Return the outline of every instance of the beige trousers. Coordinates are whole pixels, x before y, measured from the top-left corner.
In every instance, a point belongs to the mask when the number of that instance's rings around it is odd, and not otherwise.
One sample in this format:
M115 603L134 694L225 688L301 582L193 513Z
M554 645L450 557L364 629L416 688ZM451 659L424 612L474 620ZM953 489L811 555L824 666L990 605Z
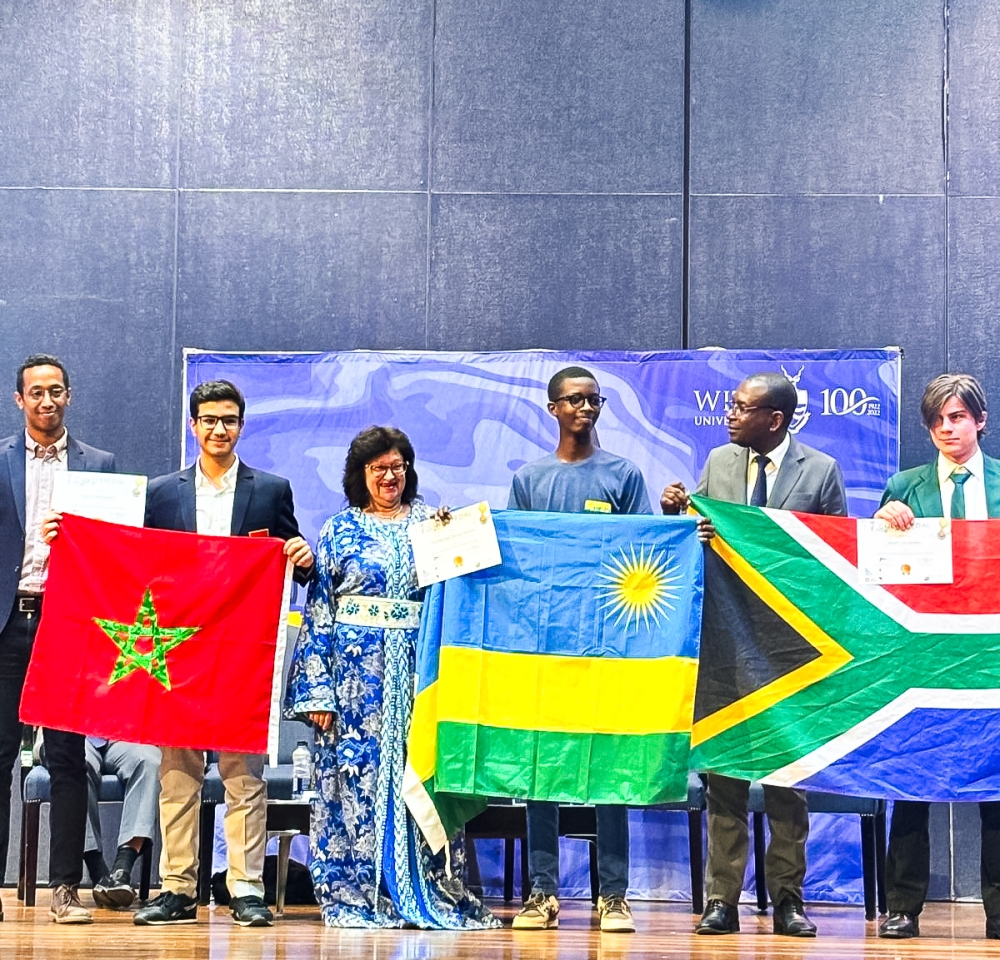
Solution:
M160 868L163 889L178 894L196 896L199 856L199 825L202 787L205 771L204 751L167 747L163 747L160 769L160 794L159 803L162 849ZM219 758L219 770L224 786L227 809L224 821L228 865L227 886L232 896L264 895L262 876L266 844L266 784L263 778L264 756L222 753ZM210 858L212 850L201 852Z

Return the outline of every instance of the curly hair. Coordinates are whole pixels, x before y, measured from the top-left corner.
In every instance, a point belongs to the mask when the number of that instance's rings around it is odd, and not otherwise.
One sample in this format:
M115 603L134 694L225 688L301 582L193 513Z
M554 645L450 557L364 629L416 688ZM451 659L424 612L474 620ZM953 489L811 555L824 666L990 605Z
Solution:
M371 426L362 431L351 440L345 462L343 478L343 488L349 504L362 509L369 505L370 495L366 484L365 469L374 459L396 449L409 465L405 475L405 482L402 494L402 502L409 504L417 494L418 478L414 465L414 453L412 445L405 433L392 427Z

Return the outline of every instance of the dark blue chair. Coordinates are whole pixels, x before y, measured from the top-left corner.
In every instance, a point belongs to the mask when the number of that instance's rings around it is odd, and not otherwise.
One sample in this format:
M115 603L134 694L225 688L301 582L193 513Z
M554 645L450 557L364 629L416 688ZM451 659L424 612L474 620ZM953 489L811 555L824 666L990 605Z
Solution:
M865 917L870 921L876 918L876 905L879 913L886 913L885 874L886 842L886 802L882 799L845 796L830 793L809 791L807 795L809 813L857 814L860 819L860 830ZM756 897L758 910L763 914L768 906L765 871L764 799L763 789L759 783L753 782L750 787L749 808L752 815Z
M520 841L522 886L522 902L530 896L530 880L528 874L526 832L526 809L524 805L507 800L490 801L486 810L470 821L465 828L466 839L504 839L504 900L509 903L513 898L514 840ZM704 908L704 841L703 818L706 804L704 782L697 773L691 772L688 779L688 794L684 800L657 806L651 809L686 812L689 826L689 857L693 913L701 914ZM590 875L592 900L596 903L598 892L598 881L596 857L596 817L592 806L574 805L560 805L559 835L590 840Z
M24 778L18 889L18 899L23 901L26 906L34 906L36 901L38 857L41 805L50 801L50 780L48 770L43 766L36 764ZM101 803L122 803L124 799L124 786L115 775L104 775L102 779L99 797ZM139 901L148 901L152 863L152 844L146 844L140 856L140 876Z
M267 831L277 833L292 829L308 834L309 826L309 808L307 804L287 805L292 799L292 770L291 755L299 739L311 744L314 740L309 726L299 722L282 720L279 727L278 766L265 765L264 775L267 785L268 811ZM211 890L211 872L215 830L215 814L217 805L225 803L224 788L215 756L211 755L203 786L200 816L199 900L203 905L209 902ZM287 870L287 847L283 847L285 855L279 865L279 879ZM286 806L279 804L272 805L272 801L286 801ZM279 901L283 892L283 884L279 884Z

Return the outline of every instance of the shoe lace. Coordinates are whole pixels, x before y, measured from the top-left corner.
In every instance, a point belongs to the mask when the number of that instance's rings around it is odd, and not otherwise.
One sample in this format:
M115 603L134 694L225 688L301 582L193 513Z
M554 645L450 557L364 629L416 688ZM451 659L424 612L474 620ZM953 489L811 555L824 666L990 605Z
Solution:
M620 895L612 895L604 899L604 905L605 913L609 913L614 912L628 914L630 911L625 897Z
M547 902L549 898L545 893L536 893L531 895L524 905L523 910L527 911L533 909L541 910L546 907Z

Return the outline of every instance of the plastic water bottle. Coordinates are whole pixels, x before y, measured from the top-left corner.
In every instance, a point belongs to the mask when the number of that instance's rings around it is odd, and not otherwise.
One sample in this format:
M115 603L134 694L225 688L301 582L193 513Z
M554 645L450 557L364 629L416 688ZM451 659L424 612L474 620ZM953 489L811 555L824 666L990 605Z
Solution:
M304 799L308 797L312 789L313 759L312 751L305 741L300 740L292 753L292 795L294 799Z

